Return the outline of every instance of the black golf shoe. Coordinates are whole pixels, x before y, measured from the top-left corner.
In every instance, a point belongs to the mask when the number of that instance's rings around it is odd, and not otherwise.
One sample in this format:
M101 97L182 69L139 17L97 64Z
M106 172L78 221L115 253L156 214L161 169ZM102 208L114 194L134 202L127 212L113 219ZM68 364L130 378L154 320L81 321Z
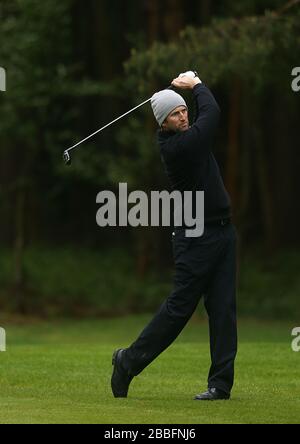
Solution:
M113 353L112 362L113 367L113 372L111 380L111 386L113 394L116 399L121 397L126 398L128 393L128 389L131 382L134 376L129 375L124 368L121 361L124 349L118 349Z
M230 394L220 390L216 388L207 388L209 389L205 392L195 396L194 400L212 401L217 400L226 400L230 399Z

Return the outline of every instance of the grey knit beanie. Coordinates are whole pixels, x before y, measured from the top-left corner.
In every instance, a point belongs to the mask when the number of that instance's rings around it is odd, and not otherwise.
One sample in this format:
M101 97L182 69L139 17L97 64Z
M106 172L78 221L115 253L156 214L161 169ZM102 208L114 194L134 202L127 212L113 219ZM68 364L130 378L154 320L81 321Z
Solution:
M154 115L160 127L161 126L170 113L176 108L180 106L184 106L187 108L186 103L182 96L173 91L169 89L165 89L154 94L151 99L151 104Z

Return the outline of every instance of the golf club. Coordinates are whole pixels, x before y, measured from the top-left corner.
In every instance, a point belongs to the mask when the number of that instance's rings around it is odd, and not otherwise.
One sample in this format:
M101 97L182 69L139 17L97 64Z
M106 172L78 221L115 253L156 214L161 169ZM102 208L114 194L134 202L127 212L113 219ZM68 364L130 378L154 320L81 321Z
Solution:
M149 98L135 107L120 116L104 126L93 133L87 137L71 147L64 151L63 156L64 161L66 165L70 165L71 163L71 157L69 153L83 143L102 131L121 119L139 108L152 100ZM173 89L173 86L169 86L169 87L165 89Z
M71 159L70 152L79 146L83 143L102 131L107 128L121 119L139 108L152 100L149 98L130 110L120 116L104 126L76 144L64 151L63 155L63 159L66 165L70 165L71 163ZM198 75L196 71L188 71L188 72L180 74L179 77L182 76L186 75L190 76L197 77ZM172 85L166 88L167 89L175 89Z
M80 145L94 136L110 126L127 115L131 113L151 100L151 98L148 99L117 118L104 126L93 133L87 137L71 147L64 151L63 156L64 161L66 165L70 165L71 163L71 157L69 153L69 152L73 150Z

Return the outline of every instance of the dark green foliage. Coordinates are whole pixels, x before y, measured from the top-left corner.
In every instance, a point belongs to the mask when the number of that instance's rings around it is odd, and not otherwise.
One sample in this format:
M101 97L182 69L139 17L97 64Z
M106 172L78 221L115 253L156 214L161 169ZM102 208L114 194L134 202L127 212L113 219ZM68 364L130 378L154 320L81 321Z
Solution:
M30 285L27 289L26 315L42 314L46 316L65 315L87 316L114 315L143 312L152 312L157 309L172 289L172 269L168 268L163 273L149 272L143 277L138 277L135 272L134 256L130 250L126 252L122 249L105 249L94 251L71 247L67 248L36 248L27 250L24 258L26 274L30 279ZM262 250L245 255L241 263L238 290L238 313L243 316L255 316L259 318L270 318L297 320L300 314L299 295L300 281L297 269L299 262L299 253L294 250L275 255L272 259L263 256ZM9 251L1 250L0 259L0 311L12 311L16 310L15 301L8 296L10 288L10 278L12 267L12 257ZM204 313L203 303L200 303L199 312Z
M227 87L232 75L239 77L250 86L252 91L261 94L266 86L276 87L283 84L283 73L290 73L292 67L298 65L300 50L299 23L300 13L290 16L279 16L267 12L265 16L257 17L249 17L238 19L233 18L225 19L215 19L209 26L202 28L187 27L180 35L179 39L171 43L155 43L149 50L142 52L132 51L131 59L126 63L126 71L129 77L128 83L132 86L138 84L141 94L149 91L149 85L155 80L160 82L162 86L179 73L191 67L197 69L203 80L211 86L220 85ZM286 78L286 90L290 88L290 84Z
M26 306L26 314L35 314L54 315L58 314L89 315L114 315L151 310L160 303L169 290L171 277L166 273L163 279L156 273L150 273L143 278L138 278L135 273L133 256L127 255L120 249L102 250L95 252L78 248L64 248L48 249L42 248L27 249L24 258L25 275L29 278L27 289ZM9 251L2 250L0 256L0 288L1 308L11 311L17 309L14 300L6 296L10 291L10 278L12 270L12 257Z

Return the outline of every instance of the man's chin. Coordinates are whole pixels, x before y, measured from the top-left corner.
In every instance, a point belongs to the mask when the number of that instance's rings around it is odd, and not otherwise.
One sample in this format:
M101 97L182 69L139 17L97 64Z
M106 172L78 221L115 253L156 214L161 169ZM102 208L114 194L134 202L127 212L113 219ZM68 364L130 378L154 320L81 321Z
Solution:
M189 129L189 125L187 124L184 125L180 127L179 127L178 131L179 131L183 132L188 130Z

